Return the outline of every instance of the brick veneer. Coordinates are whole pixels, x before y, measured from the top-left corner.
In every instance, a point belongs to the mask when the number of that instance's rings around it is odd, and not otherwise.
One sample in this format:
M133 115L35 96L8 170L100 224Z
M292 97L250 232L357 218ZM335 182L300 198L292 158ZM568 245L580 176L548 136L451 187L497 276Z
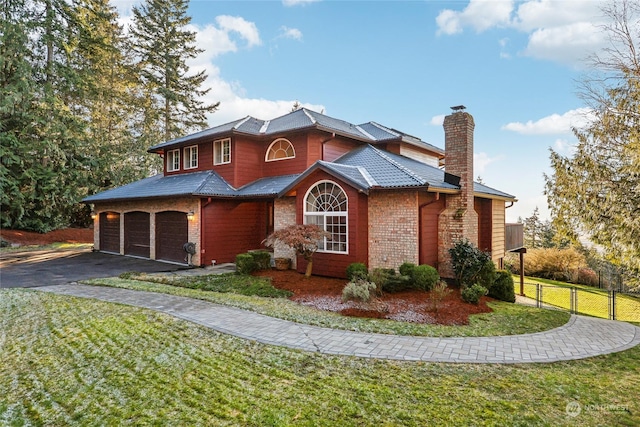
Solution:
M438 256L439 270L440 276L450 278L454 276L448 251L457 240L467 239L473 244L477 246L478 242L478 216L474 209L473 173L473 133L475 125L472 116L465 112L455 112L445 118L443 126L445 131L445 171L460 178L461 193L453 195L447 195L446 209L439 215L439 251Z
M284 197L274 200L274 230L278 230L296 224L296 197ZM295 250L283 244L274 244L274 257L278 258L279 257L291 259L293 269L297 267L296 263L297 259Z
M404 261L418 264L419 246L419 230L418 197L417 191L386 191L370 192L368 201L369 268L398 268Z
M192 264L196 265L200 265L200 254L201 250L200 233L201 228L200 217L200 200L191 198L182 198L178 199L172 199L120 202L114 202L103 204L96 204L94 210L98 215L94 221L94 246L98 251L100 248L100 228L99 213L108 211L112 212L116 212L120 214L120 254L124 254L124 213L135 211L148 212L150 215L150 259L156 259L155 225L155 214L164 211L194 212L194 219L188 222L188 240L196 244L196 253L192 259Z

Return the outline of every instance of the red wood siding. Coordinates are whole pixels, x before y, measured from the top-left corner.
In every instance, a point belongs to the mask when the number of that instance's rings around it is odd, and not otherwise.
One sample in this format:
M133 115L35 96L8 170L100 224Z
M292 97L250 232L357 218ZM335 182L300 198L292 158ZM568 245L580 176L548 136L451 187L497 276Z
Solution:
M264 170L263 168L265 151L261 141L241 136L234 136L232 144L232 155L233 177L231 181L228 181L231 185L237 188L254 181L264 176Z
M124 241L125 245L124 249L124 253L128 255L141 256L139 257L150 258L150 215L146 212L129 212L124 214Z
M331 162L357 147L356 143L339 138L335 138L327 141L323 144L323 160Z
M174 211L164 211L156 214L156 259L181 263L186 263L186 253L183 249L183 245L188 242L188 222L186 213Z
M346 277L346 269L349 264L356 262L368 263L368 223L367 196L358 192L347 184L321 171L317 171L300 183L297 189L297 223L302 224L304 212L304 197L309 188L315 185L320 180L330 180L340 185L347 195L348 201L348 236L349 254L319 253L314 254L313 263L313 274L317 275L335 277ZM297 258L297 268L299 272L305 272L307 263L301 256Z
M100 237L100 251L120 253L120 214L115 212L102 212L99 217Z
M435 194L429 194L421 196L420 203L419 252L419 263L429 265L438 268L438 247L439 243L438 234L438 219L439 215L445 207L445 196L441 195L438 201Z
M221 200L214 200L202 209L202 246L204 250L201 262L205 265L210 265L212 260L216 260L216 263L235 262L235 255L254 249L264 248L261 242L266 238L269 229L269 212L273 202L267 201L244 202Z
M478 248L486 252L492 252L492 199L485 199L476 197L474 200L474 209L478 215Z

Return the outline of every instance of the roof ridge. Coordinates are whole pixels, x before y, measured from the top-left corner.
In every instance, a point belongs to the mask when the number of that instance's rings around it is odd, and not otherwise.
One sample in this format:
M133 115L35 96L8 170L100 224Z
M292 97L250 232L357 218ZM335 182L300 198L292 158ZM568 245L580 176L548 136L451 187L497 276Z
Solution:
M374 126L381 130L382 130L396 136L397 137L401 136L401 134L385 126L373 121L371 121L367 123L369 123Z
M234 192L237 192L238 190L232 186L221 176L216 172L213 170L209 170L207 174L205 175L203 180L199 186L197 188L192 194L200 194L205 185L207 184L209 179L214 176L220 179L228 188ZM180 175L175 175L178 176Z
M312 124L317 124L317 120L313 117L307 109L303 107L302 110L307 117L311 120Z
M233 126L233 129L237 130L240 126L252 118L250 115L248 115L243 119L242 119L237 123Z
M362 133L367 137L372 140L377 141L377 140L374 136L370 134L361 127L361 125L355 125L356 129Z
M400 170L404 172L412 178L419 183L423 184L427 181L408 168L404 166L386 154L384 152L369 144L369 147L374 150L376 154L393 165Z
M272 120L265 120L262 126L259 131L259 133L263 134L266 133L267 130L271 121Z

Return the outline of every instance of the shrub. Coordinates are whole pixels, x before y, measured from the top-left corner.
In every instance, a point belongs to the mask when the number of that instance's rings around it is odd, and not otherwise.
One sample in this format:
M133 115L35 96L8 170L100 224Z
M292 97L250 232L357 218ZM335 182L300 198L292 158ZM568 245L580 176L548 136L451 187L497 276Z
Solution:
M476 278L476 282L482 286L490 290L494 283L496 278L496 268L494 263L491 259L487 259L482 266Z
M368 270L367 266L363 263L352 263L347 267L346 272L347 279L350 281L354 279L366 279L368 276Z
M237 273L242 274L249 274L256 270L256 264L252 255L248 253L244 253L242 254L238 254L235 259L236 269Z
M575 283L581 284L589 286L596 287L599 285L598 274L593 270L589 268L579 268L575 275Z
M441 281L435 284L429 295L431 306L432 311L437 312L440 303L448 294L453 291L447 287L447 282Z
M430 290L437 284L440 279L440 276L435 268L425 264L426 265L415 266L411 278L414 286L419 289L426 291Z
M399 268L398 270L400 274L401 275L406 276L413 277L413 273L416 267L416 265L412 263L408 262L404 262Z
M412 288L412 281L410 277L406 276L398 275L394 269L390 268L374 268L369 275L369 280L376 283L379 294L383 291L393 293Z
M510 272L505 270L500 270L496 272L496 277L494 282L489 291L488 295L493 298L503 301L514 303L516 298L515 297L514 282L512 276Z
M487 289L479 284L475 284L464 288L461 292L462 299L466 302L470 303L477 304L482 296L487 294Z
M372 292L376 290L376 284L368 281L364 279L356 279L349 282L344 288L342 294L342 301L345 302L349 300L353 300L365 302L370 302L373 296Z
M491 261L490 255L480 250L465 239L457 241L449 251L452 261L452 265L458 285L464 287L477 283L478 277L487 266L487 263Z
M524 265L525 275L563 281L571 281L579 268L587 268L586 257L575 248L571 247L564 249L553 248L535 249L529 250L525 256L524 261Z
M266 270L271 268L271 253L267 251L263 250L257 250L249 252L253 259L255 263L257 270Z

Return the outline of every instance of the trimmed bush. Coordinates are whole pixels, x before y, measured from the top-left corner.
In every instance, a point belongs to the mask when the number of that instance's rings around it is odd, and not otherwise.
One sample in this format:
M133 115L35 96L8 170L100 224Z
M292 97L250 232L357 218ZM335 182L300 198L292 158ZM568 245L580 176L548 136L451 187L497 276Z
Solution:
M479 284L489 290L490 290L494 283L496 279L496 268L494 263L491 259L487 259L482 266L476 278L476 283Z
M367 266L363 263L352 263L347 267L346 272L347 280L351 281L355 279L366 279L368 276L368 270Z
M342 294L342 301L345 302L349 300L354 300L364 302L370 302L373 297L373 293L376 289L376 284L368 281L364 279L356 279L349 282L344 288Z
M262 250L253 251L249 252L253 259L256 265L256 270L266 270L271 268L271 253L268 251Z
M478 304L481 297L487 294L487 289L479 284L474 284L474 285L464 288L461 292L462 299L466 302L474 304Z
M487 263L492 261L489 254L482 251L465 239L457 241L452 248L448 249L452 261L452 265L458 285L463 287L478 283L478 277L487 267Z
M373 282L377 285L378 293L381 293L382 291L392 293L410 289L413 285L412 279L408 276L398 275L394 269L390 268L376 268L371 271L369 275L369 280Z
M413 273L416 267L416 265L412 263L408 262L404 262L399 268L398 270L400 274L400 275L405 276L413 277Z
M235 259L236 269L237 273L242 274L249 274L256 270L256 264L252 255L248 253L237 254Z
M514 303L516 299L515 294L514 283L513 278L510 272L505 270L500 270L496 272L496 277L494 282L489 291L488 295L491 297L502 301Z
M433 267L425 264L413 267L413 273L411 277L414 286L419 289L426 291L430 290L440 281L440 277L436 269Z

